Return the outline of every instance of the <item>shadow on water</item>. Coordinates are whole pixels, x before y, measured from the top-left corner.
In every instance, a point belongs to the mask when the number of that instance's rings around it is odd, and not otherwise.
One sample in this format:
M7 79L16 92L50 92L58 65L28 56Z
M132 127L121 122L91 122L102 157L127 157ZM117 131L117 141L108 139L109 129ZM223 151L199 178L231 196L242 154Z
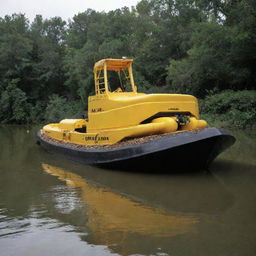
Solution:
M213 162L209 169L209 171L215 174L221 174L221 173L226 176L228 176L231 174L239 173L244 172L248 174L248 173L255 172L256 170L256 165L249 162L241 162L223 159L217 159L217 160Z
M126 164L112 164L114 163L107 164L95 165L94 167L98 169L101 169L107 171L107 170L112 171L134 173L139 173L147 175L148 174L153 174L157 176L162 175L188 175L192 174L204 173L208 172L208 169L204 168L194 168L189 169L185 163L185 167L181 166L173 166L170 160L162 163L159 166L159 162L158 160L156 164L152 163L148 166L146 159L144 162L144 166L133 164L130 165ZM186 161L185 158L184 161Z

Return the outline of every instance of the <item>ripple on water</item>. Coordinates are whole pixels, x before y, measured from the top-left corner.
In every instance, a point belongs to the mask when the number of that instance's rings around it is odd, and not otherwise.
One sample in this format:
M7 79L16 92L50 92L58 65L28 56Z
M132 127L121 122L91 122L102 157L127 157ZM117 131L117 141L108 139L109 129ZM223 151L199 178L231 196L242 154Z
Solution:
M62 232L71 232L75 230L71 225L67 225L53 218L47 217L43 217L47 214L47 210L40 206L39 208L33 207L29 208L29 213L27 217L12 217L6 214L9 212L5 209L0 209L0 239L8 236L15 237L24 233L29 233L40 230L57 229Z
M28 232L30 224L30 223L27 219L14 217L11 217L4 214L6 211L3 209L1 209L0 212L0 238L7 236L16 236L20 234L21 233Z

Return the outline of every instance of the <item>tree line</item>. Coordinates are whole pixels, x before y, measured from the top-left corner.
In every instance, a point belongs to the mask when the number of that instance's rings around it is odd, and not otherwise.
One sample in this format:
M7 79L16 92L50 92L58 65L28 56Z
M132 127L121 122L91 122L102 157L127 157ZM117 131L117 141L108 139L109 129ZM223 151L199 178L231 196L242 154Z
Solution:
M76 15L67 22L58 17L44 19L38 14L31 23L23 14L6 15L0 19L0 123L36 123L48 121L56 121L64 117L80 116L87 109L87 96L94 94L93 67L94 63L103 58L120 58L124 56L134 58L134 71L135 81L140 92L153 93L165 92L170 93L188 93L204 99L212 95L223 94L229 97L243 90L244 101L248 103L247 94L251 103L250 107L256 108L255 97L256 69L256 1L252 0L141 0L136 6L130 9L126 7L108 12L99 12L89 9ZM256 118L255 111L250 113L250 118ZM227 90L233 92L224 94ZM238 102L241 96L236 96Z

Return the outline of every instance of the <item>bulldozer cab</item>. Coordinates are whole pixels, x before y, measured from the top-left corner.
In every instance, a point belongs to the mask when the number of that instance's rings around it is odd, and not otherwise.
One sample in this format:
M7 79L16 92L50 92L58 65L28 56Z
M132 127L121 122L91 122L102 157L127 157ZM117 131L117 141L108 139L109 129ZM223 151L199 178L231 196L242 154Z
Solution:
M136 87L134 83L133 75L132 70L132 65L133 59L104 59L95 63L94 68L95 91L96 95L108 94L113 93L123 93L127 92L132 93L130 92L136 93Z

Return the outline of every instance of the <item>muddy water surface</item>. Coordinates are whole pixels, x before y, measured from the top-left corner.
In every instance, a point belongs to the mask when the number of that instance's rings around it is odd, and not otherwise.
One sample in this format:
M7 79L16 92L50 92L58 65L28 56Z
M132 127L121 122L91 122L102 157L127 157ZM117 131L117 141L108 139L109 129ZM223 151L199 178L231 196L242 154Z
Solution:
M209 172L181 173L177 171L163 174L155 173L140 173L106 170L79 164L66 159L49 154L36 145L35 134L36 128L31 129L20 126L1 126L0 131L1 148L0 153L0 256L17 255L21 256L72 255L131 255L212 256L220 255L231 256L252 256L256 254L256 138L244 133L236 133L238 141L232 148L218 158L211 166ZM141 170L145 170L146 166L140 166Z

